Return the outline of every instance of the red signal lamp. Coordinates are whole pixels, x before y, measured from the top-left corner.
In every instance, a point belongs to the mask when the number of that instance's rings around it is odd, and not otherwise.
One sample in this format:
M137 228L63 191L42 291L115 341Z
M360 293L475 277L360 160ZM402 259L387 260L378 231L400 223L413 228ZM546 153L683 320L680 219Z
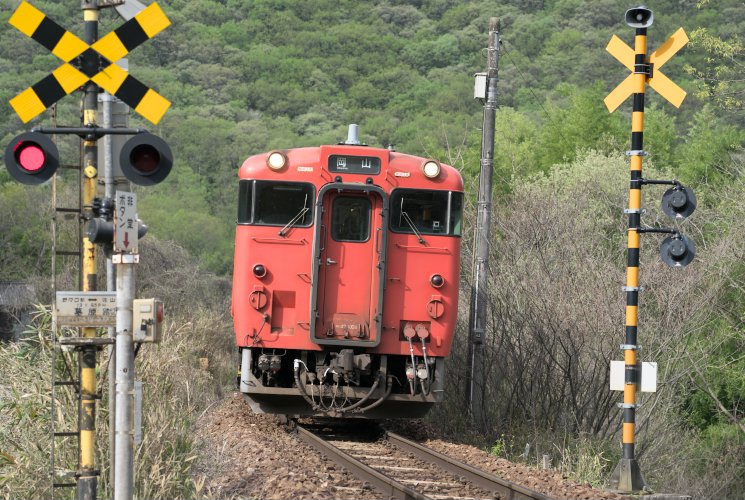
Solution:
M134 184L141 185L152 185L157 184L164 180L170 172L173 164L173 155L170 148L164 140L157 136L144 132L136 135L124 144L120 153L120 165L125 177Z
M59 154L56 145L46 136L37 132L28 132L15 137L7 147L5 153L5 164L11 176L16 180L24 184L34 185L43 183L51 178L59 166Z

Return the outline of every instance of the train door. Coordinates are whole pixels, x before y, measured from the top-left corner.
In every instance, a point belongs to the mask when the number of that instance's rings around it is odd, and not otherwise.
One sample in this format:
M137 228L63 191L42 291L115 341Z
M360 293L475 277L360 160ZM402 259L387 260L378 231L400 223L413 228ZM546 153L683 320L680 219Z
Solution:
M316 244L317 272L314 289L316 319L312 339L319 344L356 345L377 345L380 340L385 261L386 225L385 194L376 189L349 187L336 188L319 192L319 202L324 209L316 211L321 223L316 230Z

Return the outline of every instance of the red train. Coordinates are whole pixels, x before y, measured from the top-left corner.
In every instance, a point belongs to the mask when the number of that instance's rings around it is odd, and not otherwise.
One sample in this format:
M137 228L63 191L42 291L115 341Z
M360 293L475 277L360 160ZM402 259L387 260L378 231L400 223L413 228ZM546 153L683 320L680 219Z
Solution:
M458 290L463 198L463 181L458 171L437 161L359 144L356 125L352 125L346 143L269 152L249 157L239 169L239 204L236 234L232 302L236 341L241 354L240 388L255 412L300 415L359 417L420 416L443 397L444 360L450 353L458 310Z

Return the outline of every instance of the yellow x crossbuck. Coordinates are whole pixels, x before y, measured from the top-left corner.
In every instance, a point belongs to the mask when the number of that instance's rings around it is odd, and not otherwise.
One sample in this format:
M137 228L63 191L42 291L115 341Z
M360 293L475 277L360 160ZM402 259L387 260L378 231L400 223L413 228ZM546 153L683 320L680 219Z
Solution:
M658 70L676 53L690 41L682 27L681 28L671 36L653 53L649 57L648 62L653 67L652 76L647 78L647 83L661 95L676 107L680 107L686 95L685 91ZM634 73L635 53L633 49L626 44L618 37L614 35L605 49L632 72L629 76L607 95L604 101L608 109L611 113L635 91Z
M10 104L25 124L60 99L90 81L117 97L154 124L158 123L172 103L130 75L123 69L114 63L142 43L153 37L171 24L159 6L153 3L121 26L90 45L63 28L24 0L10 18L9 23L20 31L48 49L65 63L49 75L10 100Z

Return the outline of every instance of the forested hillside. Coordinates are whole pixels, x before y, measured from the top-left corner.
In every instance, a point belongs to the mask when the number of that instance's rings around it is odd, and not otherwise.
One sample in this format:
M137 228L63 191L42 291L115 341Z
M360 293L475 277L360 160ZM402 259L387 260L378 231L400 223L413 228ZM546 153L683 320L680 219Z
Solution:
M236 167L248 156L272 148L335 142L342 138L347 123L360 123L363 140L372 145L394 144L401 151L424 154L457 164L470 176L478 169L480 107L472 98L472 73L485 70L484 49L489 16L501 17L504 44L500 67L500 112L498 117L497 170L499 193L509 193L512 179L550 170L551 165L574 157L578 148L622 149L629 134L629 108L610 116L601 100L627 73L603 48L614 32L630 43L634 32L622 23L627 2L566 0L560 1L465 2L452 0L373 2L341 0L329 1L170 0L161 2L174 25L130 54L131 73L172 100L173 106L155 132L162 134L176 152L176 168L166 184L147 192L143 210L155 235L175 239L200 256L208 267L223 274L230 268L230 232L234 220ZM647 116L648 146L659 164L672 168L684 181L707 180L719 175L715 168L741 140L742 114L726 114L691 94L679 112L651 91ZM0 104L3 141L24 128L7 103L9 99L56 68L56 57L6 24L17 1L3 0L0 37ZM655 24L650 30L649 48L654 48L681 25L691 34L702 28L728 39L744 31L745 13L741 2L733 0L700 6L692 1L655 1ZM694 95L698 82L684 71L685 65L707 74L712 65L730 66L700 43L686 49L666 65L666 73ZM70 30L82 32L82 17L76 2L37 1L33 3ZM77 121L78 99L69 96L61 104L60 118L72 125ZM122 22L111 9L103 14L102 35ZM195 230L207 237L192 239Z
M634 31L623 23L624 11L635 3L616 0L516 0L496 2L453 0L160 0L173 25L129 54L130 72L174 103L157 128L132 114L131 121L164 137L177 159L170 177L156 188L139 189L141 214L155 239L176 241L216 275L230 275L237 196L237 168L247 156L271 149L334 143L344 139L348 123L359 123L362 142L439 159L460 168L473 195L479 164L482 110L473 97L473 73L485 70L488 19L499 16L502 28L495 170L495 238L492 248L492 353L494 361L486 437L496 440L498 452L508 455L529 439L546 444L552 435L582 436L574 452L581 454L591 447L602 459L593 469L605 474L617 459L619 417L612 397L596 408L598 398L607 394L607 360L621 358L624 254L628 171L621 154L629 148L631 101L609 115L601 99L629 73L604 48L614 33L631 45ZM700 496L737 498L745 486L745 280L744 253L745 97L745 4L740 0L659 0L648 3L656 18L649 32L650 52L682 25L692 41L665 66L665 74L689 92L679 111L650 89L645 117L645 147L653 156L645 163L655 175L674 177L696 190L700 209L683 230L696 240L698 261L675 274L660 265L654 236L644 238L643 266L650 293L642 296L640 342L659 363L663 389L640 416L647 447L641 446L641 459L655 486L696 489ZM48 214L38 209L47 201L51 187L20 187L0 168L0 280L49 274ZM0 145L33 126L50 123L48 113L24 126L7 101L57 67L58 59L6 23L18 0L1 0L0 21ZM81 36L82 18L77 1L32 0L33 5ZM78 125L79 95L60 101L59 124ZM671 224L658 210L660 193L651 188L645 195L651 213L645 223ZM111 9L102 14L101 35L122 23ZM457 432L464 421L452 417L460 402L456 396L443 410ZM566 378L580 385L540 392ZM543 374L520 386L519 373ZM463 276L468 281L470 251L466 247ZM497 403L498 392L516 399ZM62 151L75 160L74 146ZM499 284L510 283L511 295ZM570 338L569 347L556 338Z

